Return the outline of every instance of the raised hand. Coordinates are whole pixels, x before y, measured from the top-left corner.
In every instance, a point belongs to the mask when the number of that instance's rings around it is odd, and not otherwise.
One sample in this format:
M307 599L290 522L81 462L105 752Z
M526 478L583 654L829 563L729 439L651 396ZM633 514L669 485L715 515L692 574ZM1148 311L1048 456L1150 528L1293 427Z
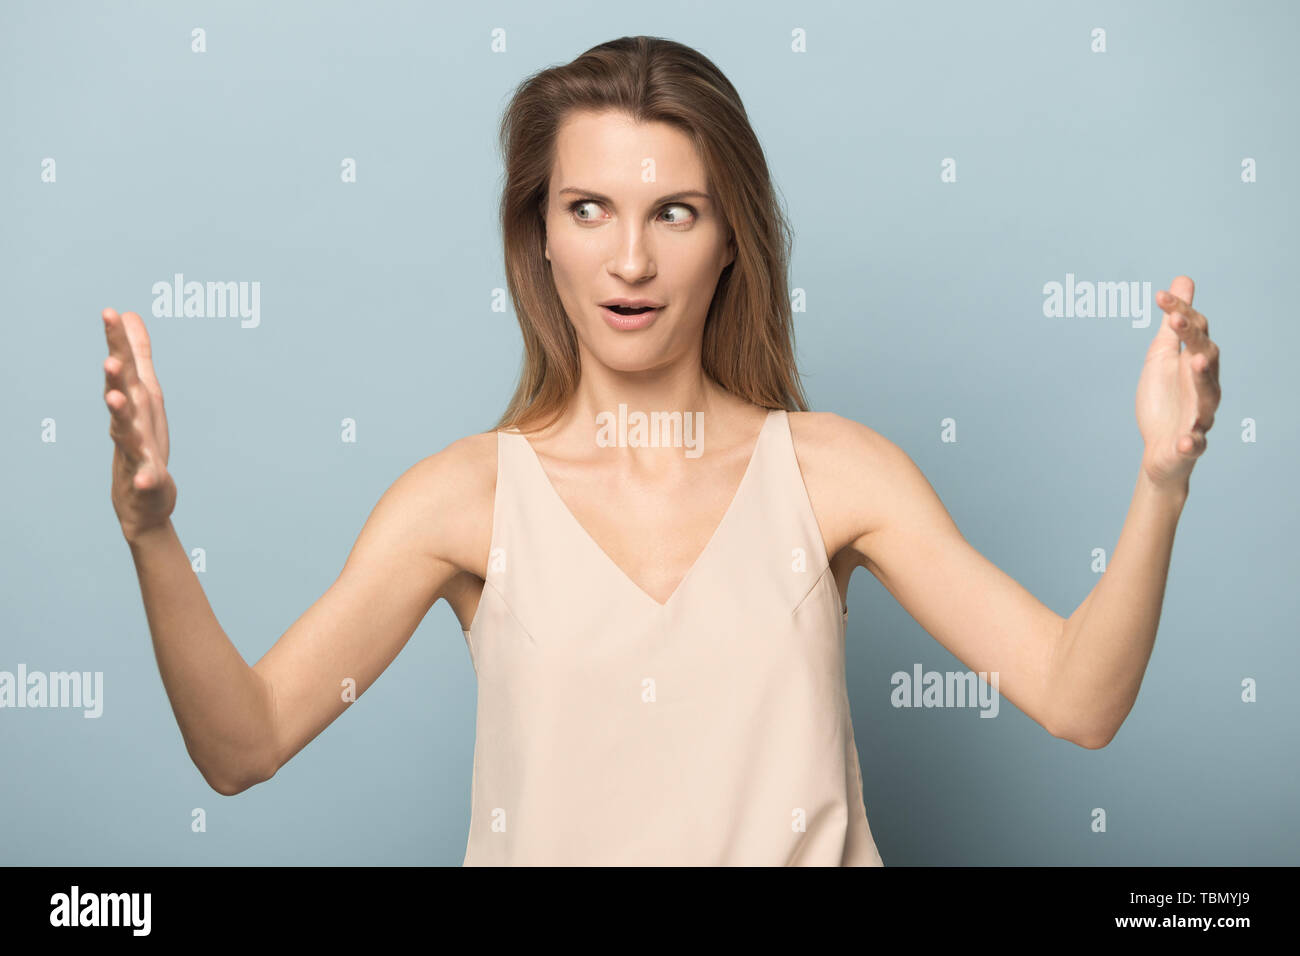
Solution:
M128 540L168 521L176 501L176 486L168 470L169 440L162 393L152 367L150 342L142 319L134 311L120 315L111 309L105 309L102 314L110 356L104 361L105 381L105 401L111 411L110 436L115 444L112 468L112 501L124 534Z
M1207 445L1206 433L1212 426L1221 395L1219 383L1219 348L1208 336L1208 320L1191 306L1195 285L1188 276L1179 276L1171 283L1170 290L1157 292L1157 303L1164 312L1162 324L1148 350L1136 397L1137 422L1145 445L1142 468L1157 487L1186 491L1191 470Z

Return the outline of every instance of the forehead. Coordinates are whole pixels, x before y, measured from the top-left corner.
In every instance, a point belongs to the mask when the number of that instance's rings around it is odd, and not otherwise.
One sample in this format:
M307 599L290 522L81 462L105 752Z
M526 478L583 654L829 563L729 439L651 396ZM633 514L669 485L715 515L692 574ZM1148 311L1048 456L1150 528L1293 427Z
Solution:
M642 186L657 193L667 188L702 188L705 178L705 168L690 139L679 129L663 122L637 123L624 112L583 112L571 113L561 124L557 132L555 158L551 181L553 189L576 186L612 194L616 190ZM648 170L653 170L653 179L649 178Z

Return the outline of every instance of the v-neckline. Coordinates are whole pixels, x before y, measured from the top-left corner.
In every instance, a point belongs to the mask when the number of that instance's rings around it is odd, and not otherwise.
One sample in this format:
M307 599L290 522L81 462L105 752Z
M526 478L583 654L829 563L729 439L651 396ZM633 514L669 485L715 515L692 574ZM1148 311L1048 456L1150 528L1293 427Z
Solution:
M773 418L779 409L769 409L756 438L745 470L727 507L704 546L682 576L667 599L661 603L652 596L625 571L595 539L576 517L555 488L531 443L522 433L512 431L522 442L550 496L570 523L604 563L614 570L646 603L659 612L668 610L682 592L696 570L713 549L721 533L731 518L751 481Z

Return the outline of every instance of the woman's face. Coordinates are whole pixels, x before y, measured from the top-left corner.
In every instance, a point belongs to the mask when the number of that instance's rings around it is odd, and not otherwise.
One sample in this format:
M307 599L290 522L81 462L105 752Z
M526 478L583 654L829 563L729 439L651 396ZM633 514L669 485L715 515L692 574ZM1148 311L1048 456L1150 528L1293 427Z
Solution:
M632 372L664 365L693 349L698 353L704 322L722 270L735 258L729 228L706 189L706 170L688 137L664 123L637 125L625 113L572 113L558 130L546 215L546 251L557 290L583 349L611 368ZM621 320L601 305L619 298L648 300L661 306L646 316Z

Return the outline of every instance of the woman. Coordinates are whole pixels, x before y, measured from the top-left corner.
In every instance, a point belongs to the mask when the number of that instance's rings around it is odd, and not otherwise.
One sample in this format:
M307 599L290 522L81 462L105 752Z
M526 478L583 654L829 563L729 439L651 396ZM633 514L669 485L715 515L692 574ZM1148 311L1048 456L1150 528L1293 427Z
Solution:
M1070 619L1062 619L970 547L910 457L870 428L830 413L807 412L794 363L786 274L789 240L758 142L734 88L707 58L672 41L638 36L609 42L521 84L501 124L507 177L501 210L508 280L527 355L518 389L495 430L462 439L411 467L380 499L332 587L250 669L219 627L169 519L175 501L163 404L140 317L105 309L107 397L115 446L112 499L137 567L160 670L191 757L214 789L232 795L271 777L381 674L437 599L446 598L461 622L480 686L467 863L882 864L866 818L844 673L845 595L852 570L866 566L934 637L975 672L998 673L1001 693L1053 735L1093 749L1109 742L1134 702L1154 640L1176 522L1218 401L1217 354L1184 276L1158 300L1165 313L1138 385L1137 418L1145 446L1133 502L1109 570Z

